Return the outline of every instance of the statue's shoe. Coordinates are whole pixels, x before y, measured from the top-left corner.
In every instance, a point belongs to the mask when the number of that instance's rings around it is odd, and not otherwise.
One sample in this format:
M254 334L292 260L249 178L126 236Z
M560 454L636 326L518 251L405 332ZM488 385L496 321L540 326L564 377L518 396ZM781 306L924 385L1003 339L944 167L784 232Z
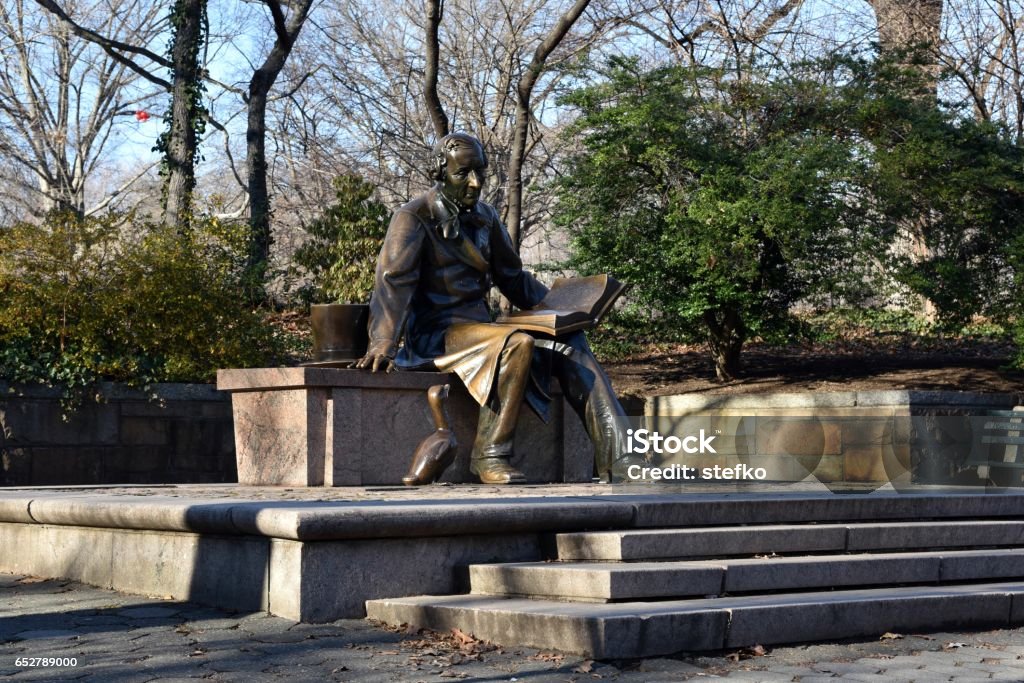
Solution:
M607 483L625 483L650 481L640 476L643 468L650 467L650 462L642 456L630 453L626 453L616 460L612 462L610 470L599 473L602 482ZM630 476L630 468L635 466L634 476Z
M527 481L525 475L509 464L507 459L500 457L484 457L471 459L470 471L480 478L481 483L502 485L509 484L521 484Z

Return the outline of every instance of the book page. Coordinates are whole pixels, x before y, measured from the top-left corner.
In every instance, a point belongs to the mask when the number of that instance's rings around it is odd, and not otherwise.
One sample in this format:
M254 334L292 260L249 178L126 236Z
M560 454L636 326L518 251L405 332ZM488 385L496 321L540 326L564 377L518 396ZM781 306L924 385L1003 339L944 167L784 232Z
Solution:
M563 311L581 311L591 313L605 293L607 278L605 274L579 278L560 278L556 280L551 289L544 299L539 305L548 310Z

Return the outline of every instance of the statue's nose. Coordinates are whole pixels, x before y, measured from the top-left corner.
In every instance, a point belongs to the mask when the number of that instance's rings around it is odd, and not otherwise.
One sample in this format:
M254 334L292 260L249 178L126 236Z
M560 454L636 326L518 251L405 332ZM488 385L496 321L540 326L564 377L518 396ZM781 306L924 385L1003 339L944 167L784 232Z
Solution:
M474 171L469 174L468 181L468 185L472 188L480 188L482 184L482 179L479 173Z

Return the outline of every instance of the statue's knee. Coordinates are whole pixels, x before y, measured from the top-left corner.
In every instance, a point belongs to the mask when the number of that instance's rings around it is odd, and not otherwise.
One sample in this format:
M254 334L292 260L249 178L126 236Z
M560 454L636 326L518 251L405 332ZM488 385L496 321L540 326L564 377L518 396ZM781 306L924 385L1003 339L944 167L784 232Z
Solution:
M532 336L520 332L516 332L509 337L507 343L507 347L515 353L524 354L532 354L534 346L534 340Z

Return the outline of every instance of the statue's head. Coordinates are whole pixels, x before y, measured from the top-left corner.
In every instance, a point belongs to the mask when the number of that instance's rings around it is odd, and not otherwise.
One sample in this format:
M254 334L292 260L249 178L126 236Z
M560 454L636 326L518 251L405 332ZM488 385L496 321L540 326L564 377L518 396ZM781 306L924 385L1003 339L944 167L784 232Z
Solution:
M464 133L452 133L442 138L434 147L431 170L433 178L441 183L441 190L446 198L462 208L472 208L480 198L484 182L484 176L488 163L486 154L480 141L474 137Z

